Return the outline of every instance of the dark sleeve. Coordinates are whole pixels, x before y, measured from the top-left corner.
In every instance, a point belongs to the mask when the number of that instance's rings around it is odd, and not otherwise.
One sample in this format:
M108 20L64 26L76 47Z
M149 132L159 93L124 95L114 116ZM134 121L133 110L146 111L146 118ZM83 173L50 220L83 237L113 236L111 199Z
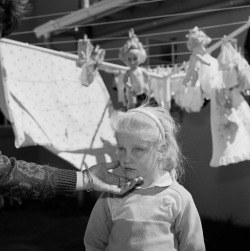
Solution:
M17 160L13 157L9 158L0 153L0 194L7 196L13 196L22 198L33 199L46 199L51 198L57 195L71 195L75 192L76 188L76 170L69 170L59 169L45 165L39 165L34 163L26 162L21 160Z

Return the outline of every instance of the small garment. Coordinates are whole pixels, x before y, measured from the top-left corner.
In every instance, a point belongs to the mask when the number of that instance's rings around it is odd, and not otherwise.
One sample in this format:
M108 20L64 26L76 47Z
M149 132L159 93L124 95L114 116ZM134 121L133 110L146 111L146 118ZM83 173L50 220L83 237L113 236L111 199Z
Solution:
M33 145L39 145L43 146L60 157L73 164L76 168L80 169L82 165L91 165L112 160L114 148L115 140L110 124L109 115L113 109L107 89L98 71L91 84L88 88L82 85L79 77L81 73L81 69L77 67L74 59L65 56L65 53L54 52L53 50L42 50L37 47L22 43L13 41L6 39L2 39L0 43L1 67L1 100L5 100L4 105L1 101L1 108L7 109L7 115L13 126L15 137L15 143L16 147L21 147Z
M250 160L250 108L244 98L237 87L232 89L219 89L221 90L213 89L211 96L211 120L212 142L212 158L210 162L210 166L214 167L218 167L223 165L227 165L243 161Z
M209 93L211 108L211 121L212 143L212 157L210 162L210 166L215 167L237 163L243 161L250 160L250 108L246 101L242 95L239 83L226 83L223 81L231 81L226 75L232 76L237 73L228 72L228 68L225 68L224 61L221 60L221 55L229 55L223 52L220 55L220 59L218 63L224 63L219 67L218 74L214 73L217 77L216 86L214 83L209 89ZM240 79L237 77L231 80L233 81ZM221 72L221 77L218 76ZM225 46L221 49L224 50Z
M221 47L221 51L218 57L218 61L221 69L223 73L223 79L225 84L227 88L231 88L237 86L243 92L250 89L250 67L247 61L242 54L239 49L237 49L236 45L232 46L234 45L230 42L228 41L223 43Z
M151 93L151 97L153 97L158 105L167 109L170 110L171 106L171 98L170 79L166 77L164 77L160 78L156 76L150 76L149 81L149 88Z
M236 86L239 84L238 79L237 65L238 57L236 50L235 50L230 42L228 42L222 44L220 53L217 59L218 59L219 66L222 71L223 79L224 85L225 83L225 88L231 88Z
M188 112L199 112L201 109L203 105L204 101L203 94L199 85L199 81L197 81L196 84L198 86L194 86L188 85L190 86L185 86L182 84L179 90L175 93L174 97L175 103L183 109L184 109Z
M78 42L78 58L76 62L77 66L82 68L82 71L80 76L81 84L85 86L89 86L94 80L94 78L98 73L98 68L102 63L104 59L105 55L105 51L104 50L99 48L99 46L94 47L86 37L83 41L81 38Z
M205 98L210 99L210 96L212 92L212 90L217 89L221 89L225 88L225 84L224 84L222 75L222 71L219 70L219 65L218 60L207 53L207 54L203 55L207 62L208 61L210 65L208 65L202 64L199 70L199 79L201 88Z

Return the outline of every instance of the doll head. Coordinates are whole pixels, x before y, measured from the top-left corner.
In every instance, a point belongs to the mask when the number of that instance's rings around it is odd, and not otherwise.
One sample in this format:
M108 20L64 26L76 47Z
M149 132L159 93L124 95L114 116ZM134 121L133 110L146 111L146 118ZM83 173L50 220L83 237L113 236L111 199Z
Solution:
M183 169L180 164L182 156L176 138L177 126L168 111L161 107L150 107L142 106L138 108L131 109L125 113L120 111L112 114L111 118L112 126L115 132L115 135L117 140L120 164L123 169L127 168L130 175L137 174L137 175L150 180L149 177L153 177L159 175L161 176L164 172L168 171L174 180L183 173ZM134 178L132 175L127 178ZM131 167L132 171L129 172Z
M130 66L131 60L132 58L136 58L138 66L139 65L143 63L144 63L147 57L147 53L142 44L134 33L133 30L132 28L129 33L129 39L125 44L120 50L119 53L119 57L126 65Z
M17 27L20 22L21 18L29 11L29 7L28 0L1 0L0 3L0 37L4 37L8 35L14 31Z
M196 26L191 30L188 32L190 33L185 36L188 38L187 43L187 48L191 51L192 51L197 47L207 47L208 44L212 41L210 37L209 37L201 30Z

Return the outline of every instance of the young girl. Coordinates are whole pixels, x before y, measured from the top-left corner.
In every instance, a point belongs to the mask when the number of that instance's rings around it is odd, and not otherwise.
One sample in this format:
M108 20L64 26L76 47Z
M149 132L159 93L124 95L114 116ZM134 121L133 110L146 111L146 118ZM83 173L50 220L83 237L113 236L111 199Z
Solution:
M183 169L180 164L181 160L181 154L176 139L175 134L177 129L175 123L168 112L163 107L139 107L125 112L117 112L112 115L112 123L116 136L119 154L120 167L128 179L132 179L136 177L143 177L144 183L140 186L122 196L113 195L108 193L103 193L94 207L89 220L84 239L86 251L97 250L115 251L130 250L144 251L148 250L153 251L165 250L170 251L201 251L205 250L201 221L195 205L191 195L184 187L177 182L183 172Z
M129 33L129 40L125 44L120 50L119 57L130 69L125 73L124 78L124 83L125 87L127 87L129 92L128 109L140 106L147 98L148 88L147 83L148 85L148 80L149 76L146 70L139 66L147 59L147 54L141 43L137 37L134 33L132 29Z

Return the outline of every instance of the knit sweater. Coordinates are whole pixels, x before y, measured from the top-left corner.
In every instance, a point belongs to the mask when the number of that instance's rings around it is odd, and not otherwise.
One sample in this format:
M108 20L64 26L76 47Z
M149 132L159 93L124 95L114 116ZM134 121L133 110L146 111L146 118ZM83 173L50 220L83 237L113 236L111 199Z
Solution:
M159 179L161 180L149 188L145 189L136 189L123 196L114 195L106 193L103 193L97 202L92 211L85 234L84 240L86 251L143 251L192 251L204 251L205 249L202 227L199 215L191 195L184 187L176 182L169 182L170 176L168 173ZM165 184L162 182L165 178Z
M57 195L63 194L65 195L74 193L76 189L76 171L72 170L67 170L54 168L47 165L40 165L33 163L29 163L21 160L17 160L14 158L8 158L0 153L0 195L13 196L31 199L44 199L51 198Z

